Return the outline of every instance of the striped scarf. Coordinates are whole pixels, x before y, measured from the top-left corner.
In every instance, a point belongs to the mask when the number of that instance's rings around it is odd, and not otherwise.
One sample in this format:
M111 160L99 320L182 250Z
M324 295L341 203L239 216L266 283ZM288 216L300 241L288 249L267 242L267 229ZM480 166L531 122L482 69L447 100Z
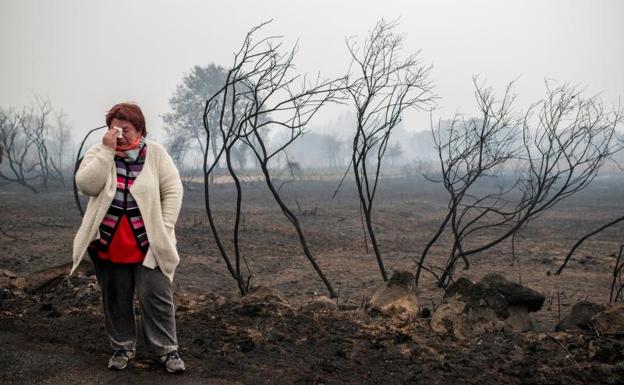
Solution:
M128 218L139 247L143 252L147 251L149 244L141 214L134 198L129 191L143 167L147 150L145 141L142 139L140 145L135 149L124 151L125 157L115 156L115 161L117 173L117 186L115 196L99 228L100 234L99 247L101 251L106 251L119 224L121 215L125 214Z

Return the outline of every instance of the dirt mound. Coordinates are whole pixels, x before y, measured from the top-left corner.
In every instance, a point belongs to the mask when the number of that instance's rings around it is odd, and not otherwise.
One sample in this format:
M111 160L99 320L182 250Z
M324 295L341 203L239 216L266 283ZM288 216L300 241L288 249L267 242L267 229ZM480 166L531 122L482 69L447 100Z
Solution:
M19 314L27 313L47 318L59 317L63 314L90 312L96 312L100 304L100 294L95 275L84 275L90 271L86 269L73 276L67 276L69 265L64 264L47 269L25 276L17 277L0 289L0 309L10 314L14 313Z
M277 290L263 286L260 286L253 289L234 304L233 308L236 313L242 316L253 317L261 317L280 316L285 310L292 310L292 308L284 298L283 294Z
M592 317L603 310L604 310L604 306L586 301L580 301L574 305L568 315L555 326L555 331L584 331L588 332L593 330L591 323Z
M604 309L596 314L591 319L591 325L595 331L601 334L624 335L624 303L607 304Z
M431 327L436 333L451 334L460 339L472 338L488 332L493 332L505 330L520 331L527 331L532 330L532 323L528 313L541 309L545 298L533 290L508 281L496 274L488 274L478 284L464 278L459 279L447 289L444 298L444 302L434 311L431 322Z

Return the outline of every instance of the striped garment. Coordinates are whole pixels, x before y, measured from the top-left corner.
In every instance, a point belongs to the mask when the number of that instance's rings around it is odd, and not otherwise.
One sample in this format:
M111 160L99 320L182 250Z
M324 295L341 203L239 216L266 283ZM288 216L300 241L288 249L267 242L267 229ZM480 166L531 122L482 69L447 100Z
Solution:
M136 202L129 190L142 169L145 161L145 157L147 149L145 141L141 140L139 147L135 150L125 151L126 157L122 158L115 155L115 161L117 173L117 186L115 196L99 228L100 236L98 248L102 251L106 251L120 222L119 220L123 213L128 217L134 235L138 246L143 252L147 252L149 244L142 217Z

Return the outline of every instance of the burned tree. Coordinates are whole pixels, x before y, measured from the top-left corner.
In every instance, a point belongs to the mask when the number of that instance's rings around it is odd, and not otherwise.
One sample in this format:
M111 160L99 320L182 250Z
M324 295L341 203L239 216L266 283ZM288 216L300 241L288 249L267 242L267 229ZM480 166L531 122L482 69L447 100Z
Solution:
M428 77L430 67L422 64L417 53L401 59L400 54L403 37L394 32L397 23L380 20L368 35L362 47L352 40L347 39L347 46L352 59L349 74L347 91L356 111L356 127L353 142L351 163L353 167L356 184L366 226L383 280L387 282L388 278L373 225L373 204L379 183L380 170L392 131L401 121L402 115L407 109L427 106L433 100L432 87Z
M92 129L85 135L78 149L74 165L74 171L72 180L73 190L74 199L78 209L81 216L84 216L84 210L81 203L79 193L78 187L76 181L76 173L79 168L83 158L82 155L82 151L87 140L90 135L96 131L108 127L104 125Z
M624 221L624 216L621 215L615 218L584 235L576 241L564 259L561 265L554 274L558 275L561 274L563 270L567 265L570 260L578 248L586 241L590 238ZM624 148L624 140L620 139L620 142L617 148L614 150L618 152ZM620 249L620 255L616 264L616 269L618 269L622 253L622 249ZM622 267L620 265L619 270L621 271Z
M63 182L63 172L60 167L61 157L55 160L49 149L52 139L50 118L53 112L54 112L48 100L36 98L36 107L30 108L26 119L22 121L22 128L28 141L32 142L37 159L37 168L41 183L46 188L51 179ZM57 115L57 123L65 125L64 119ZM55 129L62 134L65 127L60 126ZM65 140L64 135L60 140ZM60 146L64 145L63 141ZM62 156L61 152L58 156Z
M190 149L191 145L189 138L184 134L171 135L170 133L166 143L167 150L175 164L178 165L178 168L182 168L186 156Z
M68 148L72 141L71 128L67 114L62 111L55 114L56 123L51 134L52 144L52 149L55 150L54 155L51 159L51 164L63 185L65 184L65 174L73 171L69 162L66 165L63 160L66 156L71 162L71 154L67 154Z
M27 117L23 112L21 113L11 110L6 111L2 110L0 113L0 164L0 178L7 181L16 183L29 189L37 194L38 190L34 186L34 180L39 177L35 172L37 165L32 155L33 143L26 138L22 130L23 122Z
M624 221L624 216L620 216L616 218L584 235L577 240L564 259L563 263L560 266L555 273L555 275L559 275L567 265L577 249L588 239L617 224Z
M197 158L193 158L190 163L186 162L187 154L192 152L193 143L186 134L179 134L170 136L169 136L166 143L167 150L180 171L185 190L191 191L194 188L192 184L195 177L199 170L201 163Z
M344 143L335 136L335 134L326 134L322 136L322 144L323 152L327 159L329 169L336 169L342 165L343 161L343 151Z
M219 91L206 102L204 113L204 125L208 141L212 140L209 115L219 110L218 129L221 145L217 157L209 164L207 148L204 153L204 176L206 208L212 233L230 272L237 282L242 295L248 290L240 269L239 230L241 212L242 186L232 162L233 150L238 143L246 145L257 161L273 198L295 230L304 253L326 286L331 296L335 297L336 293L313 257L298 218L283 200L271 177L269 162L305 133L306 126L322 106L337 99L342 82L334 80L323 80L319 77L313 80L297 75L291 75L296 48L281 52L282 43L278 37L270 36L255 41L255 34L267 23L263 23L249 31L241 48L235 55L232 67L227 74L225 82ZM234 264L222 241L212 215L210 204L208 179L221 157L225 158L227 168L236 188L236 213L233 231L234 255ZM266 140L269 129L284 130L289 133L285 141L270 148ZM301 86L295 87L299 81Z
M65 119L62 114L57 114L56 126L50 122L50 117L54 112L48 100L37 98L34 106L24 108L20 111L14 110L0 110L0 178L10 183L17 183L29 189L35 193L39 191L37 185L46 187L52 179L62 183L64 179L64 170L62 166L63 148L69 140ZM54 146L58 148L58 152L52 151Z
M432 131L441 169L440 179L434 181L442 184L449 195L448 212L432 238L427 244L417 263L416 282L418 282L427 256L432 246L437 242L444 231L450 225L453 242L448 263L453 266L458 256L463 257L466 269L469 265L468 259L462 256L462 241L473 232L507 224L513 217L504 212L507 200L503 198L509 191L501 187L495 192L479 195L473 192L476 184L484 178L499 177L504 165L519 154L517 127L519 122L512 109L515 96L512 92L512 84L509 84L502 99L497 100L491 87L480 86L474 78L476 100L481 112L480 119L462 120L457 116L444 127L440 121ZM497 220L492 220L481 228L481 222L497 215Z
M624 289L624 283L622 278L622 274L624 270L624 245L621 245L614 264L612 275L610 290L609 303L618 302L618 298L621 302L622 297L621 296Z
M599 169L615 150L613 143L615 129L622 119L622 112L618 109L607 110L597 97L585 98L577 89L566 84L558 85L547 82L545 99L531 106L517 125L513 114L503 108L514 100L508 92L498 104L489 96L490 92L477 85L477 97L481 111L482 130L473 130L472 125L460 124L461 140L456 140L454 135L438 135L438 150L442 172L442 183L449 196L449 212L418 262L418 270L422 269L429 248L436 242L444 229L449 225L452 241L448 259L437 279L440 286L446 287L451 280L457 262L462 259L468 268L468 257L488 249L511 237L531 221L558 203L587 187L595 177ZM472 192L471 186L491 175L487 170L513 171L507 188L500 188L497 192L477 194ZM499 122L509 122L502 127L512 136L504 136L488 144L482 134L499 126ZM521 134L518 147L514 138L516 126ZM489 169L482 165L483 158L496 167ZM477 146L465 146L474 141ZM511 164L517 164L517 169L513 170Z

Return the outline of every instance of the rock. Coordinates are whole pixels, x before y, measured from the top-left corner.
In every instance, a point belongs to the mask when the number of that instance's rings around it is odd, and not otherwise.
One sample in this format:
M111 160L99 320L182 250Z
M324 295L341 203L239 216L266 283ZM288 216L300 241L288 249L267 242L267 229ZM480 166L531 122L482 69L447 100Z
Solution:
M555 331L591 331L592 329L591 320L594 315L604 310L604 306L585 301L582 301L575 304L568 315L555 326Z
M415 276L411 272L403 271L398 271L393 273L388 282L388 286L398 286L402 287L407 288L413 291L416 289L416 285Z
M545 300L545 297L541 294L531 289L515 283L507 281L504 277L494 273L489 273L481 279L480 283L487 287L494 289L503 295L509 305L519 305L526 306L529 312L539 311L542 307Z
M440 305L435 311L432 316L431 325L432 330L437 333L453 335L460 339L465 339L474 337L486 332L503 330L505 324L497 318L492 309L484 307L473 309L467 309L466 303L454 298L446 303Z
M373 314L380 313L386 315L391 315L411 313L417 314L419 307L419 303L417 295L417 290L415 286L415 278L413 274L409 272L395 272L387 283L382 283L374 292L369 302L367 303L366 308L369 314Z
M508 309L509 309L509 317L505 320L505 324L513 330L519 332L524 332L532 330L533 326L532 321L529 315L530 310L527 306L523 305L510 305Z
M592 317L590 323L594 330L602 334L624 334L624 303L618 303L616 304L610 304L606 306L604 310L601 311Z
M487 332L503 330L505 326L504 319L509 317L509 310L503 296L493 291L486 291L483 286L475 284L465 278L461 278L448 288L442 304L435 309L431 319L431 327L434 332L441 334L449 334L461 339L471 338Z
M493 310L498 317L503 319L509 316L508 304L502 294L491 288L482 284L476 284L467 279L462 277L460 278L448 288L444 295L444 299L458 297L464 302L474 307L487 307Z
M315 297L302 306L301 309L303 311L316 312L333 311L337 309L337 305L335 301L331 299L326 296L318 296L320 297Z
M449 334L461 339L472 338L484 333L504 330L521 331L531 330L533 326L528 312L539 310L543 304L544 297L531 289L509 282L499 275L489 274L477 284L465 278L460 278L447 289L442 304L435 309L431 321L431 327L436 333Z

